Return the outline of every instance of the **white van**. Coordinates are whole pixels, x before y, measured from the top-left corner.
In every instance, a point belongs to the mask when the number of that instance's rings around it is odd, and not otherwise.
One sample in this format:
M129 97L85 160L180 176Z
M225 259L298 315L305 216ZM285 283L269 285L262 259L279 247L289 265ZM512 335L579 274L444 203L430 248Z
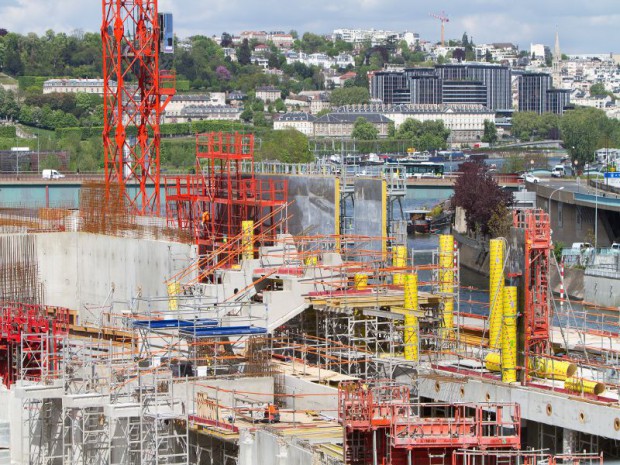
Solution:
M65 175L56 170L52 169L44 169L42 172L42 179L58 179L63 178L66 176Z
M558 165L555 165L552 171L552 177L558 177L558 178L566 176L565 175L565 169L564 165L560 165L562 164Z

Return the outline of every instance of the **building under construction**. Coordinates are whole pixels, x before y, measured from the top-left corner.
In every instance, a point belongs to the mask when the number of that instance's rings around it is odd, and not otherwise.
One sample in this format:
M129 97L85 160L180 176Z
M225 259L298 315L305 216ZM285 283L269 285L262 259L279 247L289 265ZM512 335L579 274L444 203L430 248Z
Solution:
M331 173L327 166L273 165L273 172L255 171L253 135L210 133L196 136L196 175L159 178L159 118L173 91L174 74L159 69L158 53L171 45L155 0L103 0L105 182L82 185L79 210L25 205L0 207L0 426L0 464L64 464L373 465L592 464L620 458L619 341L617 323L594 313L573 311L569 300L554 301L549 286L550 266L554 267L549 216L538 209L515 212L510 236L490 241L490 284L478 302L460 283L459 253L451 235L440 235L437 250L423 251L408 248L403 220L396 214L407 189L400 174L387 171L376 177L348 177L345 171Z
M79 211L25 206L1 210L0 261L0 336L3 409L0 414L0 440L6 463L231 464L496 464L591 463L616 458L620 427L617 330L571 310L570 302L553 300L549 287L552 243L547 214L536 209L516 212L510 237L491 240L488 301L477 302L473 313L471 291L460 286L458 250L451 235L441 235L436 251L407 249L397 221L388 212L403 193L395 177L347 179L343 173L259 174L253 171L253 136L237 134L197 135L197 175L165 178L165 216L139 215L116 184L90 183L82 186ZM364 222L351 221L372 211L378 214ZM339 232L345 222L350 228L347 235Z

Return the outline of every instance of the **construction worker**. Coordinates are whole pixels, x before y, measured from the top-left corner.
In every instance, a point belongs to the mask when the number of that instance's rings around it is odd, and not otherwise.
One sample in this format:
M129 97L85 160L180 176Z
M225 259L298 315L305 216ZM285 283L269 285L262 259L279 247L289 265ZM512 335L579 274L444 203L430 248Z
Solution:
M265 419L267 423L278 423L280 420L280 415L278 407L274 404L272 403L268 403L265 409Z
M210 215L209 211L205 211L202 213L202 217L201 217L203 225L206 225L210 220Z

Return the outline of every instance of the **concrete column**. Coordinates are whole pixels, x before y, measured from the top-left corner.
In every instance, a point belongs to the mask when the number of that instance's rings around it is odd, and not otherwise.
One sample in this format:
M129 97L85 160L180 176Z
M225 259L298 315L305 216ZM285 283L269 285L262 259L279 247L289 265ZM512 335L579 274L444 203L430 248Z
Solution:
M567 454L575 453L577 448L577 432L566 428L563 429L562 453Z

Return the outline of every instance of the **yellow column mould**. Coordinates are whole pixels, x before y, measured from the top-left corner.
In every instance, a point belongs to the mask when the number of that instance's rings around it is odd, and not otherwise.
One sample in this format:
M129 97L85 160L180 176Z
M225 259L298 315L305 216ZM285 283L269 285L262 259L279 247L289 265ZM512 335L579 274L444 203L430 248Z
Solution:
M178 300L177 296L181 294L181 286L179 282L176 281L168 283L167 287L168 297L169 295L168 306L170 311L174 311L178 310Z
M406 360L413 361L418 361L419 357L418 343L418 319L414 312L418 309L418 278L416 274L406 274L404 277L404 307L405 311L404 320L404 355Z
M406 246L394 246L392 252L393 256L392 258L394 268L405 268L407 260L407 250ZM404 275L402 271L396 271L393 276L393 285L404 285Z
M507 383L516 382L517 378L516 368L517 360L517 288L516 286L505 286L503 294L503 323L501 333L501 354L502 376L502 381Z
M452 235L439 235L439 285L441 293L449 294L451 296L445 298L444 303L443 320L447 337L452 333L454 326L454 300L452 296L454 292L454 239Z
M242 258L245 260L250 260L254 258L254 222L250 220L246 221L242 221Z
M354 276L354 288L357 290L363 290L367 288L368 284L368 275L364 273L356 273Z
M580 378L567 378L564 383L565 389L568 390L581 393L586 393L598 395L602 394L605 390L605 384L591 380L588 380Z
M503 293L504 285L504 275L503 271L504 261L504 239L492 239L489 244L490 250L490 291L489 340L489 344L490 348L495 349L501 347L501 332L503 316L503 303L504 297Z

